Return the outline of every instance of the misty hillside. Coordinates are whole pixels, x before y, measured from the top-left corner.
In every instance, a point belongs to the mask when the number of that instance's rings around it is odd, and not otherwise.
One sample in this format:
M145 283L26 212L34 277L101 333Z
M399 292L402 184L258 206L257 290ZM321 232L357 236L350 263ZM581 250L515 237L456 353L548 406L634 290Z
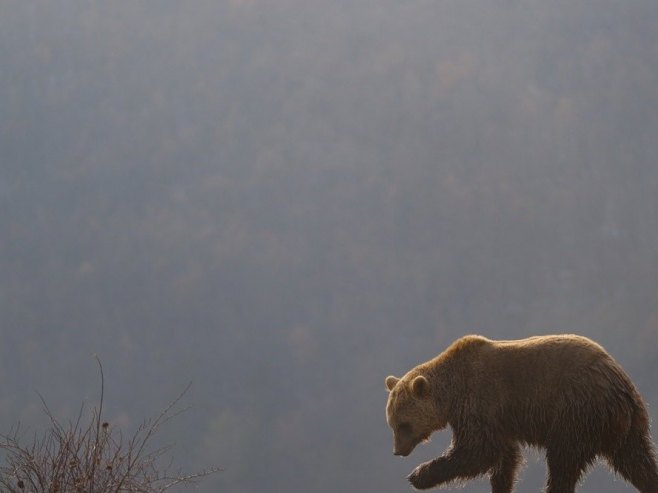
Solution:
M5 430L18 421L37 428L41 422L40 392L59 416L77 412L81 399L94 403L99 385L93 352L105 366L106 402L113 421L129 428L161 408L191 380L190 410L172 423L169 432L177 462L191 469L217 464L226 470L200 484L199 491L410 492L403 477L425 457L439 454L450 436L445 432L405 461L392 457L391 434L384 421L385 379L435 355L465 332L507 339L554 332L577 332L598 340L629 371L658 419L658 275L658 7L657 1L423 0L389 1L213 0L124 2L61 0L7 0L0 8L0 295L2 341L0 426ZM580 491L608 493L633 490L600 469L585 482ZM519 489L540 491L545 468L532 452ZM464 489L469 493L487 488L477 481Z

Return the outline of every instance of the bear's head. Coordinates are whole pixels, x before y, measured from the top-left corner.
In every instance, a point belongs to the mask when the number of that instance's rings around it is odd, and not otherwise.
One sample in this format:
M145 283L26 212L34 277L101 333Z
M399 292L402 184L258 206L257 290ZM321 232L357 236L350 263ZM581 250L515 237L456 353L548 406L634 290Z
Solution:
M394 455L405 456L409 455L418 444L427 440L434 431L444 428L447 424L444 413L440 412L436 398L433 394L430 382L426 377L420 374L408 374L400 379L393 376L388 376L385 381L389 394L386 409L386 419L394 434Z

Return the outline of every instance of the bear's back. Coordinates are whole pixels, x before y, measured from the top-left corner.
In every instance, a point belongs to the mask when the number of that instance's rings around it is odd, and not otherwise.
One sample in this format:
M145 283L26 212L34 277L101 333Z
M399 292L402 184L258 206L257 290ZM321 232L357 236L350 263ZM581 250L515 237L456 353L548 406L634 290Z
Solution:
M601 346L583 336L567 335L533 337L514 341L495 341L477 342L464 367L468 373L465 379L469 384L468 394L478 395L476 408L470 410L482 418L504 424L527 443L540 443L553 431L554 423L560 422L561 426L581 433L588 427L591 434L602 432L622 419L625 423L632 413L637 393L630 379L623 370Z

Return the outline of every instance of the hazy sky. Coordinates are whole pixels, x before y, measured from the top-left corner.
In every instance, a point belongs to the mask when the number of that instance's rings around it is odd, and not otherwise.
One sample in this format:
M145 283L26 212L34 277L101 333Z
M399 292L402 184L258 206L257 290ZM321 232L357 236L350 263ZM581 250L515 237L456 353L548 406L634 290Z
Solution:
M445 432L406 460L394 458L384 416L384 379L433 356L454 339L470 331L501 339L564 331L583 333L601 342L630 372L653 410L656 406L658 307L658 3L652 0L586 2L579 0L316 1L278 0L120 1L10 0L0 4L0 300L3 316L1 424L6 431L18 420L37 429L43 424L39 391L59 417L74 414L84 398L93 406L99 392L94 353L104 362L108 420L128 430L158 411L191 380L190 410L172 423L164 438L177 443L172 455L189 470L219 463L225 471L201 484L198 491L410 491L403 477L424 458L438 454L450 438ZM632 491L599 468L580 491ZM520 489L540 490L545 467L531 455ZM479 482L465 491L487 489Z

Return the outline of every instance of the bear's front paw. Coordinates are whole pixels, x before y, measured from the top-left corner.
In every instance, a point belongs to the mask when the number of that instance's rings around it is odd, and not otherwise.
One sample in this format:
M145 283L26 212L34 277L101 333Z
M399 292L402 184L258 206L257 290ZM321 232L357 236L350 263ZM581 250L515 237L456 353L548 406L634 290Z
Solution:
M431 462L427 462L416 467L407 477L408 480L415 489L419 490L423 490L431 488L435 486L435 482L432 481L430 468Z

